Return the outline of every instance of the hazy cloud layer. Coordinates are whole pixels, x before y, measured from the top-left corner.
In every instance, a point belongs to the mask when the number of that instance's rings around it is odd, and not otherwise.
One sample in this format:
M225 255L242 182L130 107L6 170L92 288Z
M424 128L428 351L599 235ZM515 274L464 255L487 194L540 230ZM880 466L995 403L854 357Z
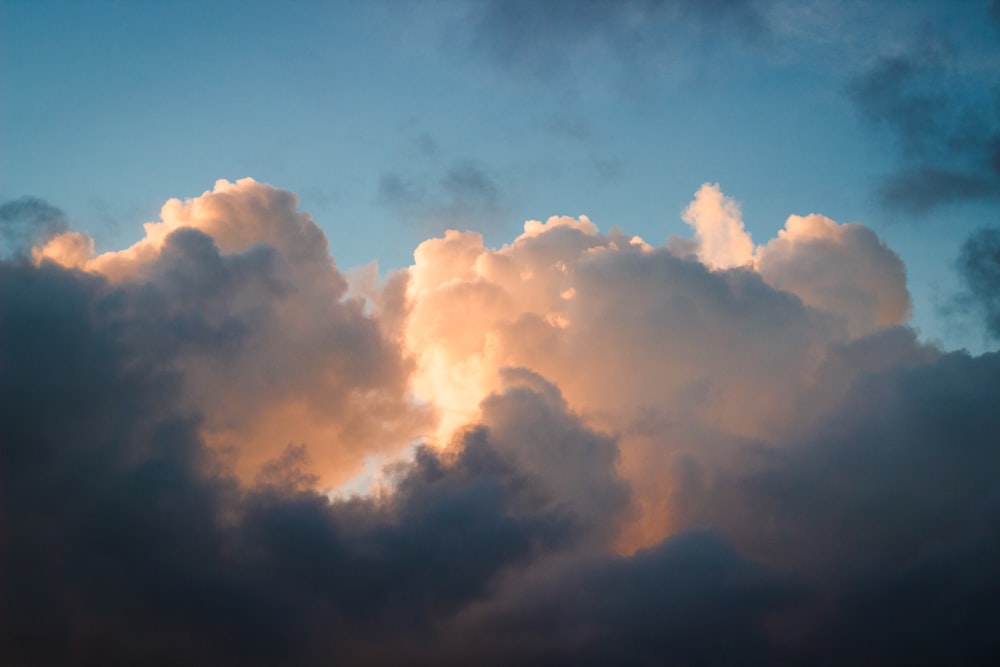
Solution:
M317 227L289 193L246 179L186 201L171 200L136 246L96 256L86 235L63 230L20 257L0 261L0 600L0 646L8 664L739 664L990 664L1000 657L994 631L1000 612L1000 446L1000 356L947 352L921 342L905 324L909 303L902 264L870 229L816 215L790 216L776 239L754 244L736 203L717 186L703 185L686 214L695 236L659 247L584 217L529 221L514 242L493 250L474 232L450 231L417 247L413 265L384 281L359 279L352 296ZM992 295L996 239L985 231L967 244L962 263L971 294ZM379 456L397 456L361 495L325 493Z

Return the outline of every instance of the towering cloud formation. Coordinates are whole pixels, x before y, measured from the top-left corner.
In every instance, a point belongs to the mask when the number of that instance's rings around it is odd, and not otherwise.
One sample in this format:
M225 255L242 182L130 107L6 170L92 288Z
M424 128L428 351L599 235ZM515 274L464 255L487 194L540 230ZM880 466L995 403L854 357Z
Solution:
M218 181L214 190L187 201L172 199L163 206L160 221L145 224L146 237L126 250L94 255L92 240L75 231L57 235L33 252L37 264L51 260L105 277L134 335L130 342L182 375L188 407L203 415L203 436L231 452L242 475L251 477L266 460L278 456L287 445L305 445L323 484L341 482L354 473L367 455L397 449L419 434L427 415L406 399L408 366L393 343L381 336L377 321L365 314L363 301L346 298L347 283L330 256L325 236L308 215L297 212L295 195L246 179L233 183Z
M670 530L663 472L682 451L704 456L737 440L773 437L798 427L815 392L825 397L832 388L815 384L832 346L904 322L910 306L902 263L871 231L857 224L841 225L821 216L791 216L778 238L756 249L744 227L738 206L714 185L704 185L683 215L696 231L695 241L658 249L616 230L603 235L588 218L551 218L546 222L529 221L522 236L498 251L485 248L478 234L453 232L420 245L409 273L409 313L404 340L417 362L416 394L437 404L444 414L443 432L476 417L479 400L499 386L499 370L506 366L529 367L559 384L569 401L595 425L622 438L623 471L637 489L644 542L660 539Z
M511 244L491 250L476 233L451 231L416 248L413 265L353 298L313 220L296 210L294 195L246 179L185 202L171 200L141 242L123 251L96 255L88 236L62 230L24 256L0 263L0 402L6 411L0 443L0 571L6 573L0 589L0 646L10 664L149 662L213 664L344 663L407 664L836 664L989 663L1000 657L993 635L1000 581L1000 485L996 482L1000 356L949 353L919 342L905 323L909 304L902 263L869 229L815 215L790 217L776 239L754 246L735 203L716 186L704 185L684 214L696 237L658 247L616 229L604 233L587 217L530 221ZM325 491L360 471L367 456L406 453L369 495L329 497ZM968 250L964 267L983 264Z

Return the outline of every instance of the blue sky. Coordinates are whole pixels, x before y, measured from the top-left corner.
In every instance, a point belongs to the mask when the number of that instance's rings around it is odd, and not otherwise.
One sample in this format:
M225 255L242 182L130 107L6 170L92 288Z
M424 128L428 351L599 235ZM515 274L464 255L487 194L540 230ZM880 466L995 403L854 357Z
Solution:
M921 210L879 197L886 180L916 166L944 167L967 175L983 169L973 154L998 136L996 91L1000 80L1000 29L995 2L589 3L409 2L7 2L3 3L0 199L36 196L64 210L74 227L92 233L101 251L133 243L167 198L197 196L219 179L253 178L293 191L327 234L337 262L345 268L377 260L383 271L408 265L418 242L451 226L482 231L491 246L511 241L525 219L586 214L604 230L616 225L657 245L673 234L690 235L679 215L701 183L716 182L742 205L746 225L758 243L771 238L789 214L821 213L841 222L858 221L875 229L906 262L917 326L928 336L977 350L990 343L972 319L942 314L960 289L953 266L962 242L972 230L997 223L996 173L973 193L942 197Z

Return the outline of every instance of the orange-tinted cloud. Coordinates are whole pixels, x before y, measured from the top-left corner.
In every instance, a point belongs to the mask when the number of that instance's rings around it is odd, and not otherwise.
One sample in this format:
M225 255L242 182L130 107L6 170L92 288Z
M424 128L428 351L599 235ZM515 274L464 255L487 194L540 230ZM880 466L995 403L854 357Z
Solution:
M870 231L817 216L791 217L778 238L752 249L737 208L716 188L701 189L695 240L658 247L582 217L530 222L511 244L491 250L477 234L453 231L419 245L413 265L379 282L373 266L341 274L321 234L288 192L246 180L168 206L145 240L122 252L95 256L85 235L60 234L27 257L0 260L0 569L19 575L0 588L0 642L19 664L138 662L152 650L169 661L205 664L536 664L563 663L835 664L994 663L1000 548L996 476L1000 356L948 353L922 342L904 323L908 301L900 261ZM415 438L425 441L380 471L385 483L370 494L326 493L369 462L405 451ZM701 243L722 228L722 244Z
M823 216L814 214L806 217L791 215L778 236L757 250L757 269L766 281L773 286L796 295L808 305L839 315L847 321L850 334L855 337L907 321L910 313L910 300L906 285L905 269L900 259L868 228L856 223L841 225Z
M818 386L816 380L835 346L904 322L909 304L901 262L870 230L859 225L841 225L821 216L791 217L778 238L756 249L745 229L738 206L714 185L704 185L683 216L696 229L690 257L677 240L660 249L615 230L604 235L588 218L555 217L526 223L524 234L500 249L485 248L479 234L454 232L422 243L408 272L405 342L417 365L413 387L419 397L436 405L441 413L440 439L465 422L478 420L480 400L500 387L503 367L527 367L561 388L571 408L581 413L589 425L620 437L622 474L634 485L638 519L630 543L639 544L658 539L674 528L669 509L669 474L684 457L723 457L742 441L776 437L801 427L817 401L834 399L832 386Z
M421 433L429 414L407 399L409 366L397 345L382 334L378 321L365 313L363 300L347 297L347 282L332 259L325 236L309 215L298 211L294 194L245 178L235 183L217 181L214 190L184 202L173 198L162 207L160 222L145 223L146 237L125 250L94 255L92 241L74 231L56 236L34 251L35 262L49 260L102 275L120 289L133 295L137 309L157 307L148 346L167 339L171 348L168 363L182 375L188 404L203 416L205 438L230 453L238 469L247 477L290 444L304 444L322 485L338 483L350 478L369 454L397 451Z

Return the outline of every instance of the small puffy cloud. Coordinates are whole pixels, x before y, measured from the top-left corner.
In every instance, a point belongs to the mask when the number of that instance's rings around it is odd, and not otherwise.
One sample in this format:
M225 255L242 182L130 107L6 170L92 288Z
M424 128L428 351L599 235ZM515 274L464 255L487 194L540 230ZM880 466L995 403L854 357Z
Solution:
M704 184L695 195L695 199L684 211L682 216L685 222L695 229L696 254L700 261L710 268L728 269L752 264L754 246L749 234L745 231L740 209L734 200L722 194L718 184Z
M791 215L777 237L758 249L756 257L757 270L770 285L798 296L808 305L839 315L847 320L850 333L856 337L905 322L910 314L910 302L903 263L870 229L856 223L841 225L823 216L814 214L806 217Z

